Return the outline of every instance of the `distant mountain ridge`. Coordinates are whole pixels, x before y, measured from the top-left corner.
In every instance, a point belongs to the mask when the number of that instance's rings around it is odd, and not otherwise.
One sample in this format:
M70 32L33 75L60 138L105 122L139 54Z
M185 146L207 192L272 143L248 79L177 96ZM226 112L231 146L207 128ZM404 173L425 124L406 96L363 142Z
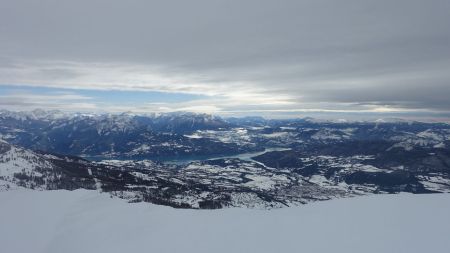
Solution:
M247 148L229 144L220 143L206 139L197 140L186 137L182 134L200 130L213 130L225 128L229 128L230 124L218 117L206 114L180 113L155 114L147 116L140 116L128 113L116 114L67 114L57 111L48 112L40 110L29 112L18 112L0 111L0 134L13 143L36 150L42 150L67 154L93 156L144 156L151 157L165 155L202 155L232 153L237 153L248 150ZM154 149L151 145L158 145L158 149Z
M398 147L411 148L418 145L446 146L449 124L429 124L417 122L373 122L319 121L309 118L279 120L256 117L232 118L223 118L211 115L185 112L167 113L152 113L141 115L131 113L107 114L66 113L59 111L36 110L29 112L14 112L3 110L0 113L0 137L14 144L35 150L90 157L152 158L170 156L202 156L235 154L262 150L266 147L285 147L296 148L304 143L315 144L324 144L352 140L380 140L387 141Z

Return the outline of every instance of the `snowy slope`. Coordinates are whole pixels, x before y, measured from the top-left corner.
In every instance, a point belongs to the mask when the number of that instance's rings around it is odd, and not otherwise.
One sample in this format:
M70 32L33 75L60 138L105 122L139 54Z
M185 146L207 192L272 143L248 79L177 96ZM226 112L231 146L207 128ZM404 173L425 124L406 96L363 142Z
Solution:
M398 195L380 195L320 202L300 207L263 211L239 208L208 211L174 209L145 203L129 204L119 199L111 199L109 195L85 190L69 191L40 191L19 190L15 191L0 192L0 239L1 251L10 253L29 252L41 253L104 252L256 252L396 252L446 252L450 247L448 232L450 225L450 194L419 195L402 194Z
M45 184L46 180L55 177L48 175L43 176L46 173L53 172L53 165L49 162L43 156L39 155L32 151L11 145L0 139L0 180L5 181L18 183L17 175L20 174L21 178L26 178L27 180L22 181L21 185L30 188L43 189ZM42 180L42 185L35 184L35 180ZM7 183L4 182L0 182L0 188Z

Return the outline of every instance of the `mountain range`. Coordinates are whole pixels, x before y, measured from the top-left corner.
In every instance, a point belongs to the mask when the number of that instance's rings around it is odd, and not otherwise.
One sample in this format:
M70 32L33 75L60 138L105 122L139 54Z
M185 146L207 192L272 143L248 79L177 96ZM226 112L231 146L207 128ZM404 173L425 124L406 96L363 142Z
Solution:
M182 113L138 115L130 114L75 114L38 110L29 113L4 111L0 113L0 191L23 187L39 190L74 189L98 190L134 202L142 201L182 208L221 208L228 207L273 208L303 204L313 201L370 194L409 192L414 193L431 193L450 192L450 124L410 122L345 122L317 121L310 119L268 120L256 117L238 118L223 118L204 114Z

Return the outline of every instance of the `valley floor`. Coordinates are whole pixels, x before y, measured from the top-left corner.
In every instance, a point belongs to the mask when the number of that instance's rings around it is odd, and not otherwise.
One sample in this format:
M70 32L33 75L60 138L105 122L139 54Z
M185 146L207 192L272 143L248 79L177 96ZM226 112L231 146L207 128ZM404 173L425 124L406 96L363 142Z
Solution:
M450 249L447 230L450 226L450 194L437 194L415 195L409 194L387 195L377 195L319 202L297 207L268 210L233 208L217 210L184 210L144 203L130 204L120 199L112 198L107 194L84 190L68 191L36 191L20 189L0 192L0 243L1 251L10 253L29 252L41 253L100 252L235 252L378 252L444 252Z

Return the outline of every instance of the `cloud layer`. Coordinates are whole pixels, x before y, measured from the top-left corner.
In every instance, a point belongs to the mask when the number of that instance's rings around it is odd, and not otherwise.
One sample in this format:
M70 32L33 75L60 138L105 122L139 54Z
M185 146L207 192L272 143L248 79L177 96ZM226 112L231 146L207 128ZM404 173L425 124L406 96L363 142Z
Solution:
M171 102L154 108L151 101L132 108L175 110L187 109L223 113L300 112L304 111L371 112L389 111L402 112L450 112L450 28L449 1L432 0L368 1L355 0L337 1L326 0L290 1L146 1L142 0L120 1L100 0L58 1L54 0L32 1L17 0L2 3L0 11L0 84L38 86L75 89L157 91L162 92L196 94L206 97L190 101ZM2 107L15 103L14 98L2 101Z

